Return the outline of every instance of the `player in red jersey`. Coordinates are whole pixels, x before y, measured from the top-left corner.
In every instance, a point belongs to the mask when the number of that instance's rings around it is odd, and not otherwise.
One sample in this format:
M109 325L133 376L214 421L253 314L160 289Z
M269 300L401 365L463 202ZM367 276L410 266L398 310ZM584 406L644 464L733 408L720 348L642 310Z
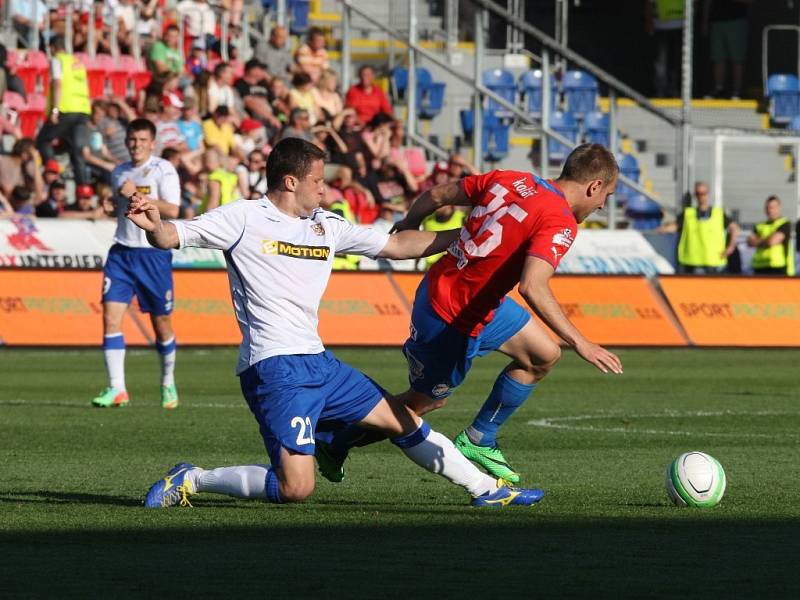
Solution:
M577 147L567 159L560 177L552 182L526 172L496 170L432 188L417 199L396 229L417 229L423 218L443 205L473 206L459 239L431 269L417 289L412 315L411 334L403 349L409 365L410 389L403 394L406 401L420 415L445 405L448 396L464 379L475 357L497 350L513 359L497 379L490 394L470 426L456 437L456 445L463 454L496 476L516 483L520 479L496 445L497 431L559 360L561 348L528 312L507 295L518 283L520 293L532 310L579 355L605 373L622 373L622 364L616 355L585 338L564 314L549 288L549 280L576 237L578 224L605 204L617 184L618 168L613 155L601 145L587 144ZM321 472L332 480L342 479L341 463L349 448L375 439L370 434L359 438L355 431L342 430L317 447Z

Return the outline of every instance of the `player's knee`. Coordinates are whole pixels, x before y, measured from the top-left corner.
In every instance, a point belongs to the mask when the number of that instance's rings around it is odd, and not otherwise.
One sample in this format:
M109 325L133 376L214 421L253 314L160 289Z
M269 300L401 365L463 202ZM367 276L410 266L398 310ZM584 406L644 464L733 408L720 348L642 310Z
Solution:
M531 358L529 369L537 381L546 376L555 366L561 358L561 349L559 345L553 343L544 350L537 354L537 356Z
M282 502L301 502L310 497L314 489L314 480L301 480L299 481L282 481L279 490Z

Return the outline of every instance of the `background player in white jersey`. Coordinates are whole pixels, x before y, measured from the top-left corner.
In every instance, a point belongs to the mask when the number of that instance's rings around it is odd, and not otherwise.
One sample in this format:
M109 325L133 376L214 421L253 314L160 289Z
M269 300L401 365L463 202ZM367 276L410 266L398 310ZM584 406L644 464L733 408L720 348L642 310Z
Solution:
M129 205L128 218L146 231L150 242L162 249L191 246L221 249L225 254L233 304L243 337L237 369L244 397L257 421L272 464L200 469L189 463L179 463L149 489L144 506L156 508L188 504L188 496L204 491L246 498L266 499L274 503L305 500L312 492L315 484L314 461L315 433L355 423L384 432L410 459L469 491L474 505L503 506L511 504L529 505L543 498L542 490L519 490L481 472L458 452L450 440L433 430L403 404L387 397L380 386L324 349L317 331L319 302L330 278L334 254L343 253L406 259L443 251L458 233L407 231L392 235L350 224L341 217L318 208L324 196L323 151L302 139L288 138L277 144L267 160L268 193L261 200L239 201L216 209L190 221L162 222L157 206L137 193Z
M112 173L113 205L105 208L118 216L118 224L104 270L102 298L103 304L103 349L110 385L93 400L93 405L100 407L123 406L129 402L124 371L125 343L122 331L123 317L135 293L142 312L149 313L161 362L161 401L164 408L176 408L179 402L174 380L176 346L171 317L174 304L171 251L153 248L142 231L125 217L128 200L134 190L151 198L153 206L163 217L177 218L180 204L180 185L178 175L173 166L166 160L153 156L156 128L148 119L137 119L128 124L125 141L132 159L116 167Z

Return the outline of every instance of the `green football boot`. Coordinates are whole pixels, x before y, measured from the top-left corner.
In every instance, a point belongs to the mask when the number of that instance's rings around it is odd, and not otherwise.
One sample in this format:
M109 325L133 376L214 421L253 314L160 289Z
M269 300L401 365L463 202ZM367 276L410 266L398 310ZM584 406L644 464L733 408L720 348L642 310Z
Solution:
M129 402L129 398L128 393L124 390L109 387L105 389L96 397L92 401L93 406L102 408L113 407L121 407L126 406Z
M161 386L161 404L162 408L169 409L177 408L179 401L176 386L173 384Z
M343 465L346 456L340 459L333 454L328 444L318 439L315 442L315 456L320 474L329 481L334 483L338 483L342 481L345 475Z
M454 444L459 451L468 459L478 464L482 467L489 473L498 478L513 483L518 483L520 479L519 474L515 472L503 455L502 451L496 445L491 447L477 445L471 442L465 431L462 431L454 440Z

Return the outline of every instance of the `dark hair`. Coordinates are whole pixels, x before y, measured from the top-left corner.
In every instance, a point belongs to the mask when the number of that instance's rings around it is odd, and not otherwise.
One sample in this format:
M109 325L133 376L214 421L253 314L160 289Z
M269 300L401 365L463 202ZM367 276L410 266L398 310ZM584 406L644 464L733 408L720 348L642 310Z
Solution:
M50 46L57 51L64 51L66 47L65 42L65 38L63 34L59 34L52 37L50 41Z
M167 26L164 32L165 34L173 30L179 33L180 31L178 25L174 24L169 24L171 25Z
M294 74L291 82L294 87L297 87L308 84L312 81L310 76L306 73L302 72L297 72L299 73Z
M229 65L227 62L221 62L213 68L213 75L216 77L220 77L222 73Z
M176 156L180 155L180 151L173 147L166 147L162 152L161 157L166 160L170 161Z
M25 186L21 185L18 185L13 188L11 195L12 202L17 203L22 203L26 202L30 200L32 195L32 191Z
M21 157L24 153L32 151L35 147L35 143L33 139L27 137L19 139L15 142L12 148L11 155L17 157Z
M358 71L358 75L361 76L365 70L369 69L375 72L375 70L373 66L369 64L364 64L359 67Z
M213 116L218 117L225 117L230 116L230 108L226 105L220 105L213 111Z
M156 139L156 127L151 120L143 118L137 118L130 122L126 130L126 137L128 137L135 132L144 131L150 132L152 139Z
M599 144L582 144L577 147L569 154L563 167L560 179L574 181L580 183L587 183L592 180L600 178L605 186L617 176L619 168L613 154L606 148Z
M374 115L371 119L367 125L367 129L373 130L383 125L394 121L393 117L383 112L379 112Z
M316 36L323 36L324 38L324 31L320 28L315 26L308 29L307 38L309 40Z
M313 144L302 139L289 137L282 140L274 147L267 160L267 183L270 190L278 189L281 185L285 176L290 175L302 179L308 175L314 162L325 158L325 152Z
M781 202L780 198L776 195L772 194L767 197L765 201L765 207L767 206L766 205L773 201L777 201L780 205L782 203Z

